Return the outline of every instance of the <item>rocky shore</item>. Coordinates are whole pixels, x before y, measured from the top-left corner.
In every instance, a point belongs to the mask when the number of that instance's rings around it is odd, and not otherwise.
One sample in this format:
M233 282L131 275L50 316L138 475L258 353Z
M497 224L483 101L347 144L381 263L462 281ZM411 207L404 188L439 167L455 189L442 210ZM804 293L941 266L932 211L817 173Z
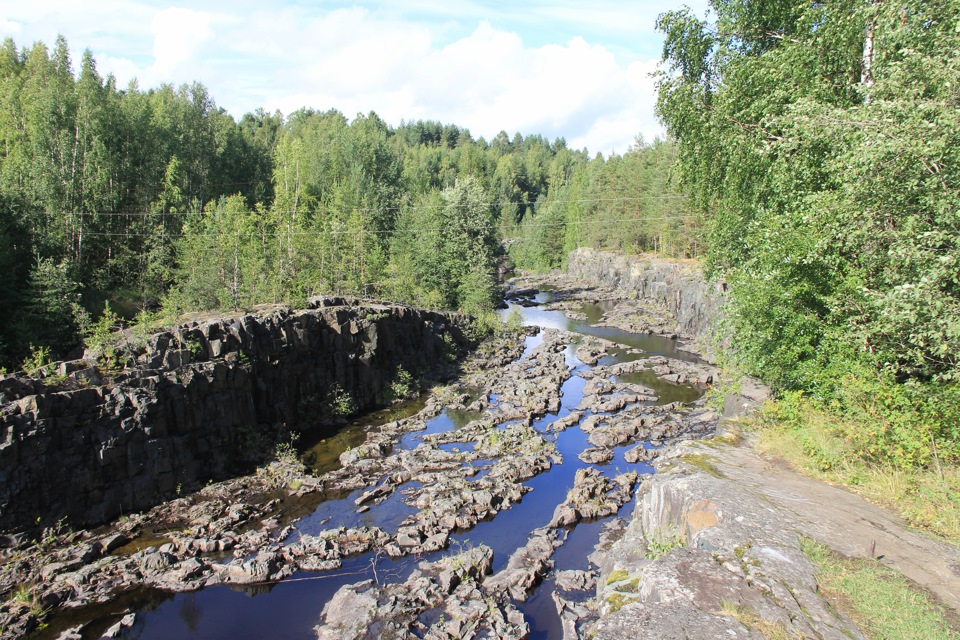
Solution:
M642 357L615 365L580 366L576 373L584 388L576 407L563 408L565 384L571 380L573 362L597 362L619 348L615 343L559 330L530 329L486 343L463 366L463 375L451 386L435 388L418 414L369 430L365 443L340 453L340 468L314 478L289 450L254 474L216 483L143 512L129 514L107 526L89 530L49 527L35 543L10 544L0 571L6 598L0 608L0 621L9 637L23 637L42 621L50 624L40 637L97 637L138 614L124 610L77 627L58 622L57 612L110 603L127 590L147 587L169 592L195 591L215 585L274 584L300 572L335 572L345 560L364 554L387 558L429 558L399 583L361 581L344 585L323 611L317 637L364 637L386 628L432 637L468 637L484 633L523 638L530 629L516 609L553 569L552 557L577 524L615 515L631 498L641 476L633 470L615 472L607 465L617 451L630 464L649 462L662 453L665 443L712 434L720 415L701 400L688 405L657 403L655 390L619 377L644 370L668 384L707 387L717 373L711 366L671 359ZM578 464L567 496L555 505L553 515L494 571L484 543L465 549L454 537L525 503L530 480L560 464ZM302 528L300 518L320 506L361 518L387 504L398 505L402 514L388 524ZM569 429L580 430L588 446L566 462L555 442ZM567 282L557 291L571 304L608 294ZM432 433L433 421L452 412L464 417L451 427ZM627 300L624 310L635 315L657 312Z
M389 305L361 305L355 300L323 297L302 311L277 306L249 314L190 321L168 331L137 337L131 329L107 349L87 353L82 360L59 364L59 374L51 370L36 379L13 373L0 377L0 531L35 535L65 519L72 526L95 526L122 515L144 510L207 483L248 473L267 460L274 444L289 439L289 433L334 427L348 415L389 404L405 380L427 381L455 373L451 366L468 350L467 317Z
M639 487L632 519L612 523L592 558L599 569L588 578L597 584L589 607L578 612L567 602L557 599L565 621L565 638L633 639L638 638L752 638L786 637L836 639L863 638L861 631L818 589L816 568L802 551L802 538L809 538L851 557L875 557L917 581L950 608L960 606L960 553L957 549L908 530L896 516L845 491L799 475L754 453L748 439L733 430L720 438L679 444L656 460L657 474L647 477Z

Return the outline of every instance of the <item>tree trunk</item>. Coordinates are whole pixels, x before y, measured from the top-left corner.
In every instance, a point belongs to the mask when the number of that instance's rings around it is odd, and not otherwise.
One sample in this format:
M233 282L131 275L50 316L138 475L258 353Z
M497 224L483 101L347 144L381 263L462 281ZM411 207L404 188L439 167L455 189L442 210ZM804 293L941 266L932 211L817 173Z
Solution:
M865 99L865 103L869 105L871 98L870 91L874 83L873 72L874 46L874 42L876 23L876 19L872 19L867 26L863 49L863 56L861 80L861 84L866 91Z

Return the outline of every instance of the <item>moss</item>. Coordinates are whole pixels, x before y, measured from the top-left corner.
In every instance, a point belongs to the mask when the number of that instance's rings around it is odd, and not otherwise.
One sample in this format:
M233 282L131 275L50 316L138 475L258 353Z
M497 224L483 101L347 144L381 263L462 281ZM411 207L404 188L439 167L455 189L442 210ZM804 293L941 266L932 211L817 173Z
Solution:
M609 606L609 613L615 613L627 604L639 601L636 597L627 596L620 593L613 593L606 599Z
M608 585L628 579L630 575L627 571L622 569L618 569L611 573L606 580L606 584Z
M714 465L706 455L702 454L688 454L681 457L682 461L690 466L694 467L716 478L725 478L724 474Z
M739 446L743 441L743 431L739 428L729 424L722 435L718 435L711 439L702 440L702 443L713 448L718 448L722 446Z
M618 589L618 591L630 593L637 593L639 586L640 576L637 576L625 584L620 586Z

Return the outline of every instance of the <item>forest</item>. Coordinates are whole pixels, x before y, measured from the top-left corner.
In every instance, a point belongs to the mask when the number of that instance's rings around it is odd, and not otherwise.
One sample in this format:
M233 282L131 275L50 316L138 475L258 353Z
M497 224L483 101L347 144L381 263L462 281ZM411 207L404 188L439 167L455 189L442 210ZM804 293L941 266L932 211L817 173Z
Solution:
M311 295L344 293L483 314L496 304L498 275L511 266L534 269L556 268L577 245L703 260L708 274L731 285L721 339L731 367L759 376L786 397L801 398L861 426L833 428L861 457L912 467L960 459L960 109L960 6L953 0L844 0L834 3L769 0L713 0L707 18L686 9L665 12L656 22L665 39L656 106L669 138L637 142L623 155L595 156L541 136L500 133L488 142L453 124L419 121L390 126L373 112L348 117L338 111L252 112L235 119L199 83L144 89L101 76L89 50L75 69L65 39L20 48L9 39L0 48L0 236L0 301L8 311L0 322L0 363L8 368L70 354L103 323L208 309L245 309L261 303L301 303ZM837 462L821 451L825 468Z
M683 8L660 15L657 26L665 36L664 66L658 81L658 112L677 148L683 187L704 220L707 269L730 283L731 302L726 309L732 363L772 383L785 398L803 399L841 418L827 427L824 442L804 435L800 443L824 470L842 467L846 454L903 467L931 467L943 477L942 462L960 460L960 15L956 0L844 0L828 3L773 0L713 1L709 20ZM802 428L804 414L782 416Z
M300 304L312 295L345 293L481 314L496 303L498 272L512 264L541 269L561 266L563 255L580 244L634 251L657 250L682 258L695 253L698 222L671 178L677 149L666 141L638 141L628 152L607 158L568 148L564 140L502 132L489 142L456 125L417 121L390 127L373 112L349 118L335 110L302 109L287 115L259 110L234 119L200 83L141 90L135 82L124 88L98 73L93 53L86 50L76 70L66 40L60 36L51 49L39 41L26 49L7 39L0 48L0 264L7 275L0 284L0 302L9 311L0 322L0 363L8 368L70 355L96 328L194 310L245 309L264 303Z

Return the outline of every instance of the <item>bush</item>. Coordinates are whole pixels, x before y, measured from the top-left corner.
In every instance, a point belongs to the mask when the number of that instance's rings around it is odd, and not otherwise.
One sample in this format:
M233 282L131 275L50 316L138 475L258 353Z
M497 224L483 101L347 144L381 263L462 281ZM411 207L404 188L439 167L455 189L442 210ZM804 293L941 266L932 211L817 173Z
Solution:
M800 391L782 393L763 413L762 420L793 432L802 446L804 454L815 460L821 472L835 468L843 456L854 455L871 464L887 464L902 469L921 468L960 461L960 386L954 383L898 383L887 374L859 372L848 374L842 378L835 397L826 402L811 397ZM838 438L843 446L829 442L831 438ZM819 429L812 428L811 421L819 422Z

